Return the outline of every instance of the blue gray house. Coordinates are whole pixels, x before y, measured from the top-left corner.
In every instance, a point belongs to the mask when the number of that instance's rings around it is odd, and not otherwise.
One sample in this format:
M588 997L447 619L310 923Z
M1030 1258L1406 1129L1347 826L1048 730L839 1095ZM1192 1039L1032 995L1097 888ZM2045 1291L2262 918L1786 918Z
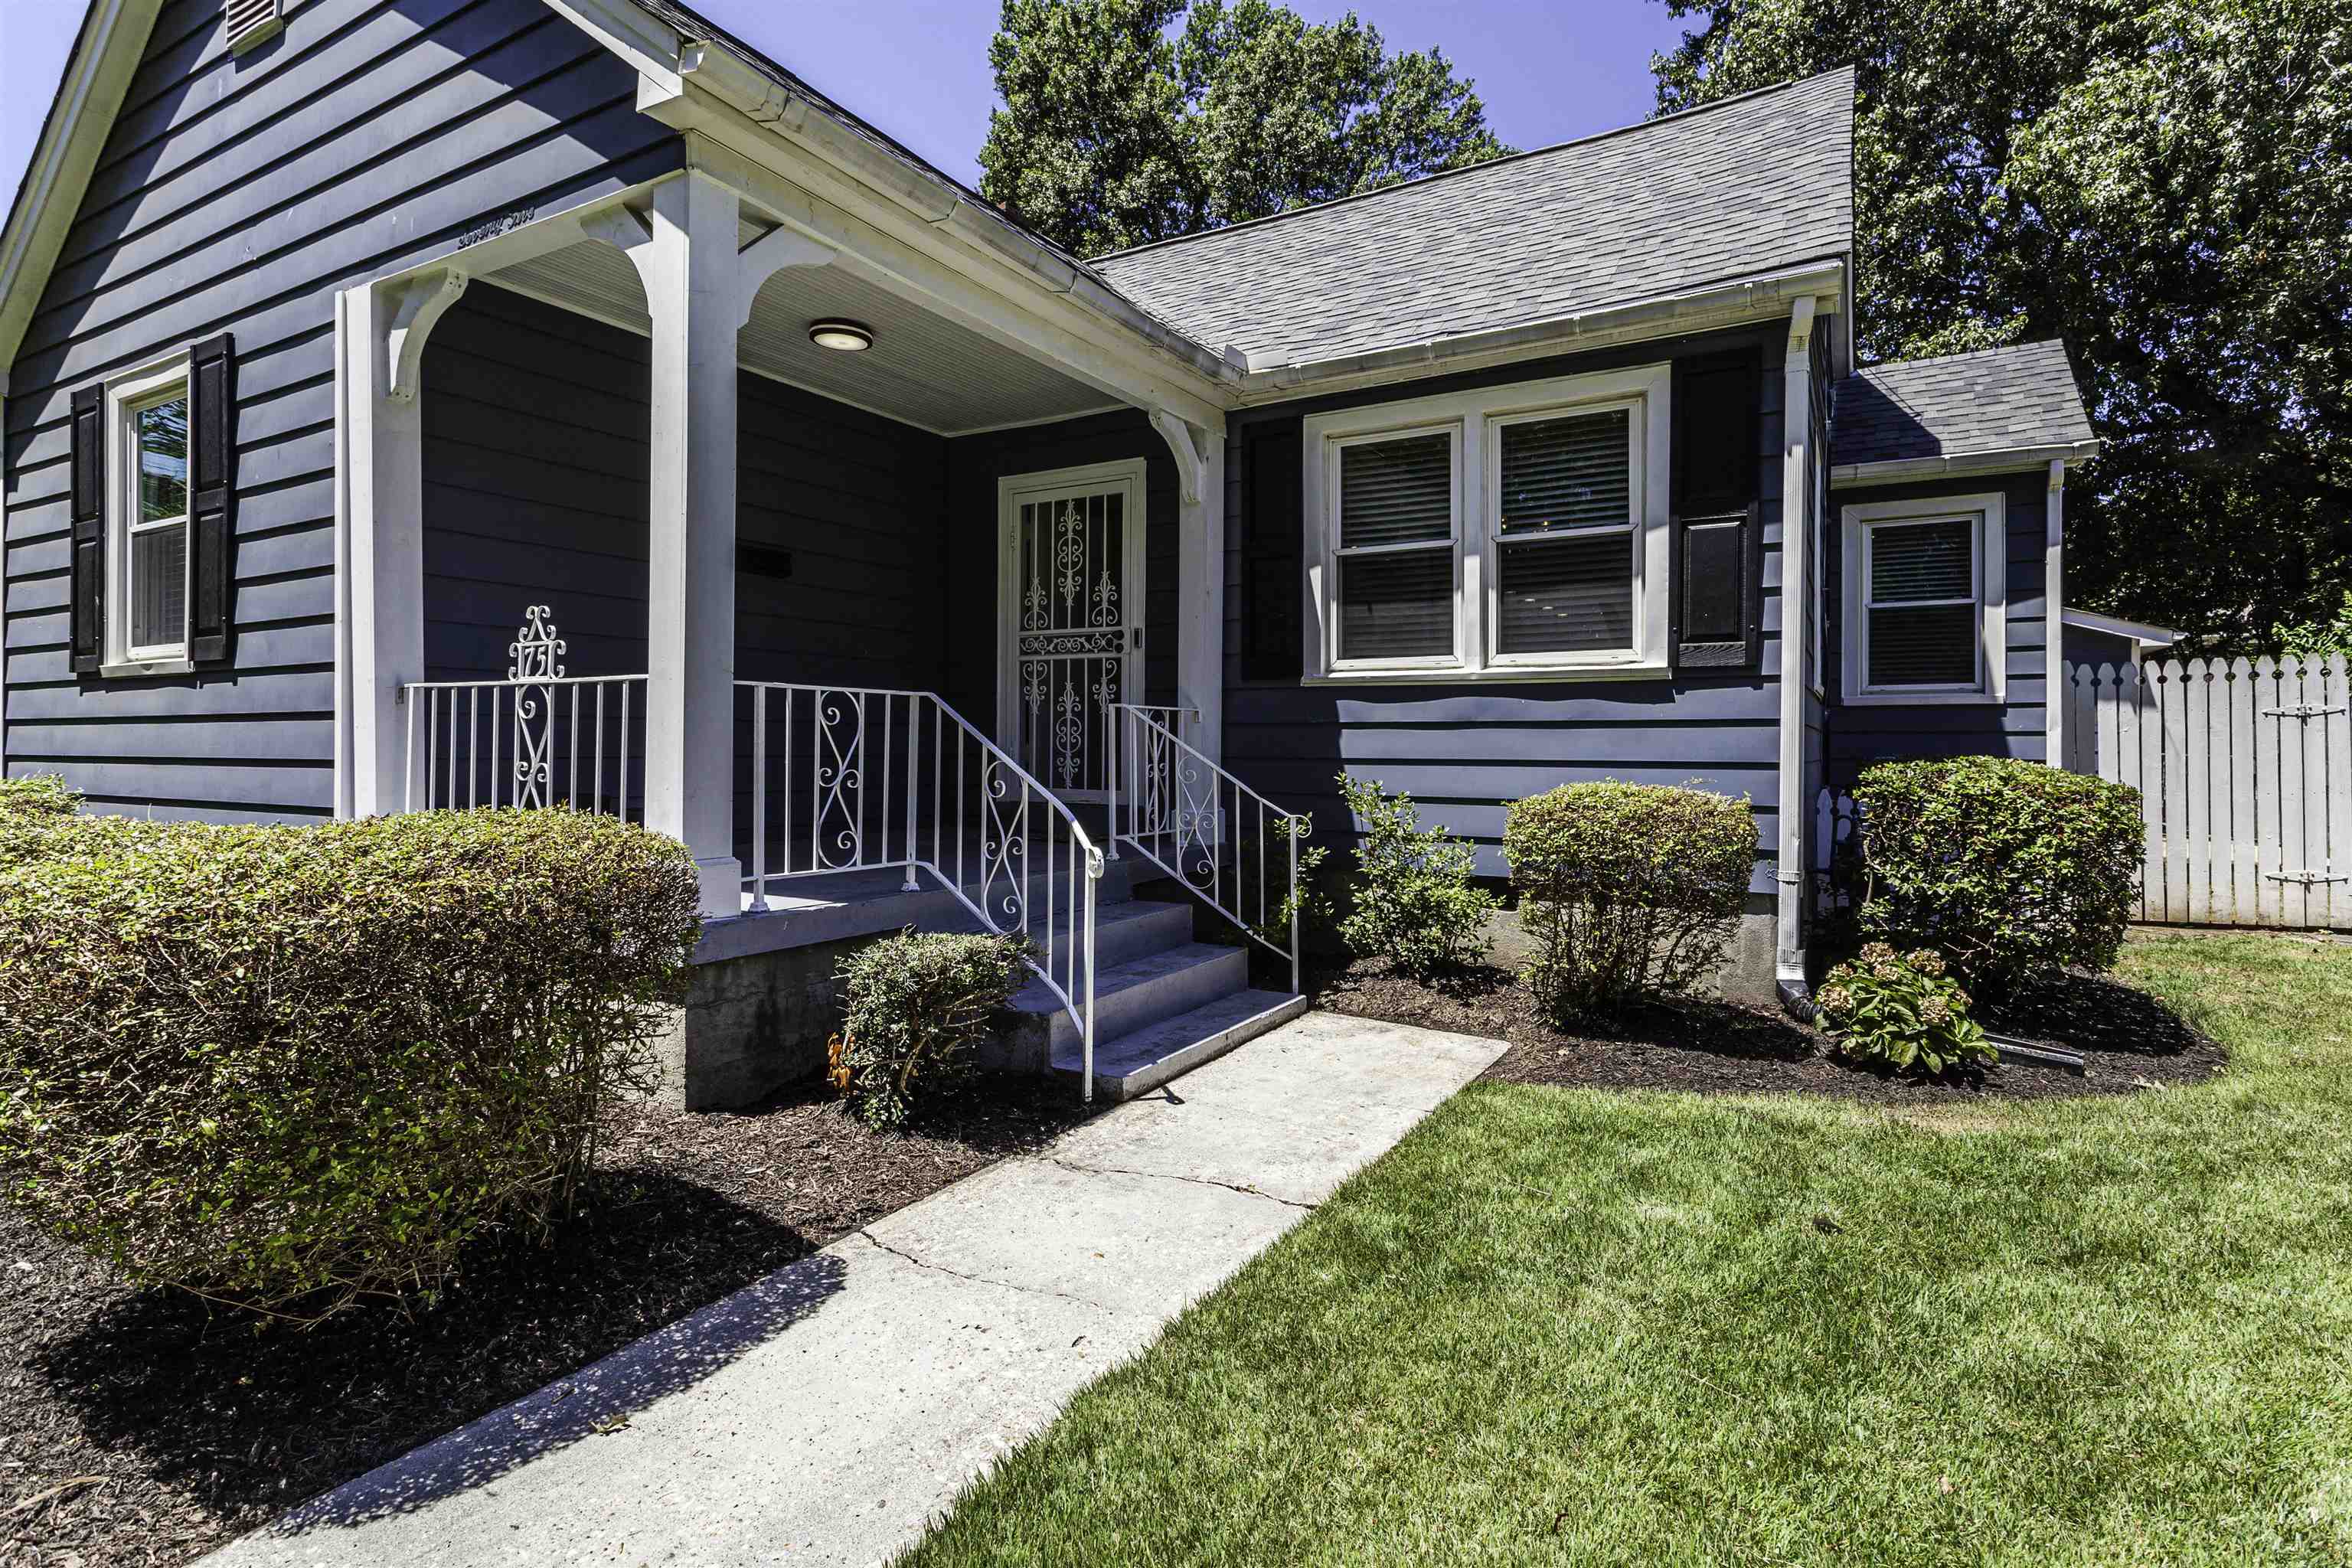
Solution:
M1850 71L1229 229L1091 259L1062 254L803 79L669 0L95 0L0 244L5 477L5 771L59 773L105 811L295 823L475 802L615 809L684 840L702 868L705 976L676 1045L686 1094L698 1104L758 1093L823 1039L831 952L908 921L1028 930L1040 955L1009 1057L1138 1089L1299 1006L1285 899L1298 815L1342 843L1341 770L1412 792L1503 870L1496 847L1508 801L1578 777L1697 784L1753 800L1762 825L1751 914L1727 975L1753 992L1801 981L1821 799L1874 758L1962 751L2052 757L2065 471L2096 451L2063 351L2050 343L1856 370Z

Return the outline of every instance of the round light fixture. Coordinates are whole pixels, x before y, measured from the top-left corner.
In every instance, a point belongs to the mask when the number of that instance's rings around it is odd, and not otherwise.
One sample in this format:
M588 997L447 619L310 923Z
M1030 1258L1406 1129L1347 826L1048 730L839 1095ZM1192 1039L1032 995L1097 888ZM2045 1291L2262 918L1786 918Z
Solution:
M824 319L810 322L808 329L809 340L818 347L843 352L863 352L870 347L874 340L873 330L861 322L845 319Z

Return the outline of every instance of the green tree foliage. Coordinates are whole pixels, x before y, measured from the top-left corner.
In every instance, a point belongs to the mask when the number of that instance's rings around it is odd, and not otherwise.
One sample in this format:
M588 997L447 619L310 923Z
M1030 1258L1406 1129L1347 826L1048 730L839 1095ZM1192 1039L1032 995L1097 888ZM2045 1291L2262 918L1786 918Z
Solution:
M1006 0L989 55L1000 100L981 154L982 194L1019 221L1082 257L1220 226L1495 157L1509 151L1486 129L1482 101L1439 51L1391 53L1378 30L1350 12L1329 23L1309 24L1287 6L1253 0Z
M1858 341L1865 360L1902 359L2051 336L2063 337L2087 387L2105 452L2070 497L2070 595L2183 628L2208 646L2261 647L2274 624L2329 620L2352 573L2352 12L2337 0L1659 0L1675 16L1695 19L1679 50L1653 58L1662 109L1676 110L1852 62L1858 68L1856 239L1864 295Z

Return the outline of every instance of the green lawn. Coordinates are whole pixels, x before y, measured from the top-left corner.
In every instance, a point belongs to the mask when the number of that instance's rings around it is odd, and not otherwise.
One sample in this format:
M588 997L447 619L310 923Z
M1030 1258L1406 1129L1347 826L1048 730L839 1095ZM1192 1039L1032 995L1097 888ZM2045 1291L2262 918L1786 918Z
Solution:
M2232 1068L2210 1085L2111 1099L1906 1113L1794 1100L1718 1100L1480 1084L1464 1092L1240 1276L1181 1319L1154 1351L1080 1396L1060 1421L973 1489L908 1563L2352 1563L2352 947L2267 938L2188 938L2131 946L2123 973L2171 1001L2232 1048Z

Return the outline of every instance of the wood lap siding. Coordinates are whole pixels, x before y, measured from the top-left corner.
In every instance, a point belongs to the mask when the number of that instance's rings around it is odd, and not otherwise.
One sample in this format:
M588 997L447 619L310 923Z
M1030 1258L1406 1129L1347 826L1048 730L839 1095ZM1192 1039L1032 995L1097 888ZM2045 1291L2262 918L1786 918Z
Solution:
M14 366L6 408L5 710L7 771L59 773L100 806L210 819L310 819L331 811L333 733L333 291L448 253L476 224L522 208L551 209L678 167L677 136L634 110L634 73L538 0L312 0L290 10L283 37L239 60L226 54L217 0L178 0L164 6ZM238 344L232 662L226 669L128 680L76 679L66 665L67 415L72 388L226 331Z
M1287 807L1315 814L1318 840L1344 857L1353 835L1334 781L1340 770L1413 795L1425 817L1476 841L1481 874L1506 875L1499 842L1509 802L1566 782L1602 778L1698 786L1751 799L1759 820L1759 858L1752 892L1769 895L1777 793L1781 402L1786 326L1652 343L1237 415L1229 427L1225 747L1228 768ZM1301 685L1298 676L1300 422L1307 414L1435 393L1746 351L1758 356L1757 417L1745 447L1754 468L1762 528L1762 670L1685 671L1673 679ZM1263 506L1255 487L1274 491Z
M1830 787L1843 790L1871 763L1899 758L1990 754L2040 762L2046 757L2045 711L2047 625L2045 614L2046 470L1832 490L1826 578L1832 612L1826 618L1826 689L1843 691L1843 616L1836 613L1843 579L1842 510L1849 505L1999 491L2006 500L2006 700L1998 704L1835 706L1830 717L1828 774Z

